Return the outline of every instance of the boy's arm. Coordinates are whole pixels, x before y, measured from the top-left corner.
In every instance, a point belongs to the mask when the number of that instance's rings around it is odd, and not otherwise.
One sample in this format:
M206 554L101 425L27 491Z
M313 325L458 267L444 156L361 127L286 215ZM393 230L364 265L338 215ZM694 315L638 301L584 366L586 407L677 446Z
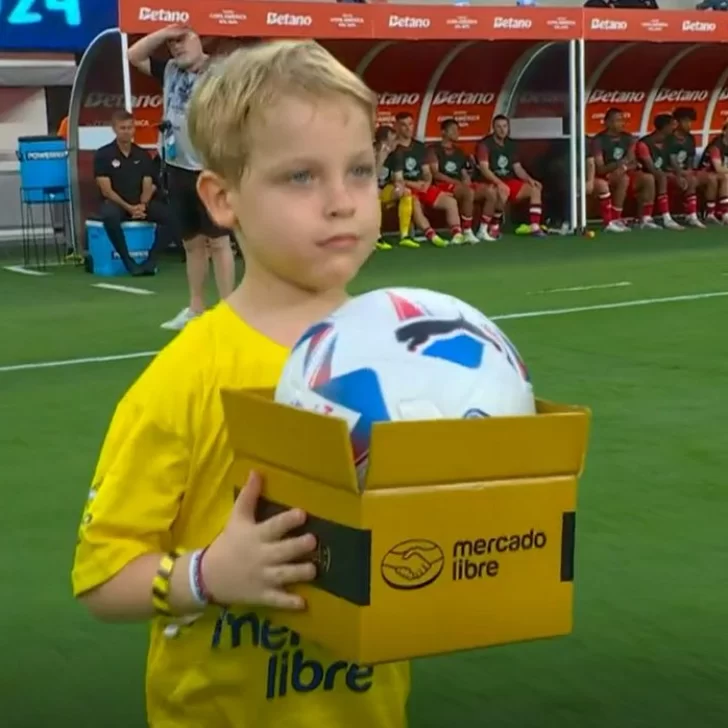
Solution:
M172 550L171 532L185 489L189 467L189 449L184 437L156 413L162 407L161 396L151 396L146 406L137 402L133 389L118 406L102 448L98 466L80 528L73 573L74 592L94 615L102 619L117 620L145 619L153 615L151 588L162 554ZM189 611L191 594L173 583L172 601L182 612ZM175 575L184 571L176 567Z
M178 547L208 547L199 563L208 603L262 605L282 609L301 609L306 605L300 596L286 591L289 585L315 579L316 569L310 558L317 542L311 534L288 538L286 534L304 524L306 516L299 508L286 511L258 524L255 518L256 506L261 490L261 480L253 474L232 508L228 523L220 534L209 533L207 543L181 544L173 541L173 529L186 488L191 464L189 440L196 427L191 421L175 422L174 417L185 418L191 409L184 400L186 392L176 392L167 380L168 370L151 375L154 365L146 372L146 385L126 396L117 409L104 444L80 528L73 573L74 593L96 617L109 621L136 621L154 617L152 586L163 555ZM178 558L171 575L168 602L172 612L178 615L197 614L207 606L194 596L190 574L191 553Z
M151 585L156 575L163 553L142 555L126 566L114 577L105 583L78 597L92 615L103 621L142 621L150 619L155 616L151 595ZM192 554L188 553L181 556L176 562L170 582L169 603L174 614L181 616L199 613L201 608L194 598L189 585L188 573Z

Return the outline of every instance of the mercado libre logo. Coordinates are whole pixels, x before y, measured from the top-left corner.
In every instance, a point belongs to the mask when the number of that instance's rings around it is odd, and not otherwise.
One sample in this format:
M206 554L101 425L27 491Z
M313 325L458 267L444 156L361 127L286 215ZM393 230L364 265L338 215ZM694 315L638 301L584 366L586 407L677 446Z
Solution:
M381 564L382 577L387 584L394 589L403 590L416 590L427 586L436 581L442 572L444 564L444 554L440 546L432 541L421 539L413 539L401 542L390 549L384 557Z
M392 589L407 591L418 590L433 584L444 574L454 582L481 580L498 577L501 572L502 560L518 553L537 552L546 548L549 539L544 531L532 527L527 532L457 540L448 550L451 554L449 571L445 570L446 561L445 550L434 541L426 539L411 539L398 543L387 552L381 562L381 574L383 579Z

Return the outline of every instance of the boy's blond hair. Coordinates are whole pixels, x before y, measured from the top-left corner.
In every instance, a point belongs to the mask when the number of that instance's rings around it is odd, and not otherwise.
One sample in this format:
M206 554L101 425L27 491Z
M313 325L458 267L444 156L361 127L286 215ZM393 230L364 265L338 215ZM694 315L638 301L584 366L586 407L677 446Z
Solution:
M188 110L188 132L193 146L199 155L203 166L230 182L239 183L245 170L250 152L250 127L253 120L260 121L263 112L284 96L302 96L316 99L335 96L347 97L360 105L371 119L373 133L377 98L363 81L314 40L266 42L238 49L228 56L213 62L205 75L196 85Z

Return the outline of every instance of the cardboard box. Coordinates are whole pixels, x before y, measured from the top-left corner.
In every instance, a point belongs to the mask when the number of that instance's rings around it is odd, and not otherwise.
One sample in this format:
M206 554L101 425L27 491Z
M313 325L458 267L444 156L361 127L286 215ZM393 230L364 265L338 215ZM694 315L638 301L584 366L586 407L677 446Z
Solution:
M582 408L539 402L537 416L472 420L382 423L374 426L366 485L359 490L345 421L276 404L270 391L226 392L222 394L229 434L236 458L230 477L241 487L253 467L265 476L265 498L259 515L262 519L293 505L311 514L305 528L317 535L319 575L313 584L299 587L309 604L306 613L285 613L286 625L352 663L369 664L566 634L572 630L574 537L577 488L587 446L590 413Z

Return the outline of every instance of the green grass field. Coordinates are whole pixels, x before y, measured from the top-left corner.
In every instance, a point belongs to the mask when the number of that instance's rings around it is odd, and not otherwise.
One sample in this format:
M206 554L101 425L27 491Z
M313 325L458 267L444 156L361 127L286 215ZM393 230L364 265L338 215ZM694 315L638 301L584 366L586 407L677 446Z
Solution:
M725 408L728 404L728 230L692 234L635 233L618 238L529 240L509 238L498 244L447 250L394 251L375 255L358 281L357 290L393 284L430 287L457 294L491 315L536 313L500 321L527 359L539 396L591 406L594 413L591 447L579 498L575 631L570 637L417 661L410 712L412 728L635 728L680 727L724 728L728 673L728 577ZM4 599L0 629L0 725L9 728L130 728L143 726L145 627L96 625L71 598L69 576L78 520L101 440L116 400L145 366L145 357L29 369L17 365L144 352L161 348L171 335L158 327L186 302L182 265L171 261L155 279L113 281L153 289L154 295L138 296L91 287L97 280L74 268L57 268L41 278L0 270L2 345L0 349L0 452L3 506L0 518L0 582Z

